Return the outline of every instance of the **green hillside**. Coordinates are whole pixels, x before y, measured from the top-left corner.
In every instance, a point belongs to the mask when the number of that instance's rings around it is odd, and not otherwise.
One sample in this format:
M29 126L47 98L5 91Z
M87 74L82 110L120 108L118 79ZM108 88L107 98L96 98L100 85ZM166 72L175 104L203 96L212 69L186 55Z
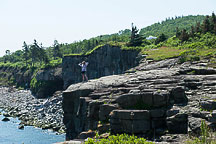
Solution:
M143 28L140 30L140 34L146 37L150 36L150 35L154 36L158 36L162 33L163 33L169 37L175 35L176 29L177 26L180 30L184 29L188 30L190 29L192 25L194 25L198 22L202 23L202 22L205 18L205 16L201 15L194 16L190 15L189 16L185 16L172 18L169 18L164 21L156 23L150 26Z

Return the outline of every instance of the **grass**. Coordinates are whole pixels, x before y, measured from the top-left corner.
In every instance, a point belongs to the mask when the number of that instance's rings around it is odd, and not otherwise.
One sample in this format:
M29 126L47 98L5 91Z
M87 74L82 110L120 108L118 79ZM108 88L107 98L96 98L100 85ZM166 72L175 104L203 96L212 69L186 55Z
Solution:
M174 47L159 47L161 48L146 50L142 50L141 52L142 54L146 54L148 55L147 57L148 59L152 59L157 61L166 59L170 58L177 57L181 54L180 53L184 51L185 50Z

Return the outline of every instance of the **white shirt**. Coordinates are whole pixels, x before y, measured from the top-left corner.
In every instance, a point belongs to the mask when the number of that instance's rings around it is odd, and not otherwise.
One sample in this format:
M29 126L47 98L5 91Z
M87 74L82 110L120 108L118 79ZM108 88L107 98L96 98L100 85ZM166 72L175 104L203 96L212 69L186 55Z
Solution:
M82 70L82 71L86 71L87 69L88 62L85 62L85 64L80 63L79 66L81 66Z

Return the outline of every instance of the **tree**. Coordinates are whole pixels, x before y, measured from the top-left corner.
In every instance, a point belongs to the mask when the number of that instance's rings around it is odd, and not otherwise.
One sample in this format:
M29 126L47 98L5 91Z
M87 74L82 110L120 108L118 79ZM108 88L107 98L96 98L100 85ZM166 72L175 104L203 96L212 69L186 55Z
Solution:
M187 41L189 38L189 36L186 30L184 29L183 29L179 38L181 41L182 42Z
M196 23L195 32L197 33L201 33L201 29L200 22L198 22Z
M39 61L41 57L40 48L36 40L34 38L34 42L30 47L30 49L32 61L32 65L34 68L34 64L38 61Z
M161 33L163 34L159 34L161 35L156 39L155 44L159 44L159 43L164 41L168 38L164 35L166 34Z
M176 37L179 38L179 37L181 33L182 32L180 32L178 27L176 27Z
M210 28L212 33L216 33L215 29L216 23L216 17L213 11L210 21Z
M210 25L209 16L206 16L206 17L203 22L202 27L202 32L205 33L210 32Z
M128 46L140 46L142 43L142 37L138 34L138 30L139 31L135 25L134 27L132 22L132 30L131 34L130 41L128 44Z
M214 25L213 33L216 34L216 22Z
M190 37L194 37L195 30L194 26L191 26Z
M6 50L5 53L4 59L4 63L7 63L5 62L10 61L10 50Z
M27 62L29 58L29 48L25 41L23 43L23 47L22 45L23 49L23 55L26 63L26 67L28 63Z
M61 59L62 55L62 53L61 55L59 44L57 40L54 40L53 51L53 56L55 60L57 57L60 57Z

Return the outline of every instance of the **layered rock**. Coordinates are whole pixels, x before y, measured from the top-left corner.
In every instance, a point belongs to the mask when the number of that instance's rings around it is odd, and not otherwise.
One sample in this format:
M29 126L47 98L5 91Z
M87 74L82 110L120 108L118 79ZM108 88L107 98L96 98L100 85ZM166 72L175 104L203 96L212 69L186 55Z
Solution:
M185 63L181 65L177 64L175 59L170 59L163 62L149 62L147 61L134 68L136 71L120 75L107 76L84 83L76 84L69 86L67 90L63 92L64 123L66 126L67 139L75 139L81 131L93 130L97 130L101 133L108 131L110 131L115 134L120 133L138 134L151 136L158 135L163 135L167 133L174 134L186 134L190 131L194 132L199 131L194 126L193 119L196 119L196 122L201 122L201 120L208 120L209 124L213 127L215 116L215 114L209 115L210 113L206 111L200 111L200 105L203 109L214 110L214 100L208 101L206 103L206 99L213 99L216 92L215 83L216 75L214 74L214 70L202 67L202 72L192 73L188 70L198 66L189 63ZM148 65L148 70L140 71L145 65Z

